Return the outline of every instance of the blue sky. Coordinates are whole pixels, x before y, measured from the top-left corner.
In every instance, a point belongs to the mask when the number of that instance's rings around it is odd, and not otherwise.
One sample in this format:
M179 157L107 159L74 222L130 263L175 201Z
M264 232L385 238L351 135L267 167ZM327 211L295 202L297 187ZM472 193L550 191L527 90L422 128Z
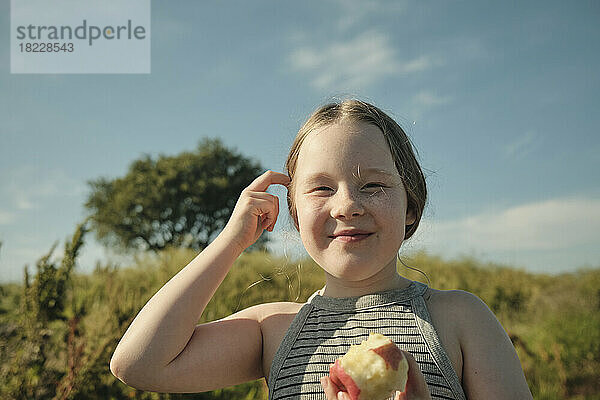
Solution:
M316 106L336 97L356 96L380 106L404 126L416 146L428 180L429 200L419 231L402 248L407 252L423 249L448 259L466 255L535 272L557 273L600 264L600 186L598 176L600 161L600 73L600 4L592 1L567 2L547 1L520 2L456 1L441 2L340 0L296 2L257 1L251 2L152 2L151 51L151 74L96 74L54 75L10 74L9 30L10 24L9 1L0 4L0 131L0 281L21 281L25 263L31 266L59 239L61 253L64 242L85 215L83 204L89 191L86 181L103 177L114 178L125 174L130 163L144 154L173 155L194 149L201 137L220 137L225 144L261 162L265 169L282 170L286 154L301 123ZM300 244L283 215L273 235L275 252L298 252ZM114 257L89 235L78 264L79 271L92 271L96 261Z

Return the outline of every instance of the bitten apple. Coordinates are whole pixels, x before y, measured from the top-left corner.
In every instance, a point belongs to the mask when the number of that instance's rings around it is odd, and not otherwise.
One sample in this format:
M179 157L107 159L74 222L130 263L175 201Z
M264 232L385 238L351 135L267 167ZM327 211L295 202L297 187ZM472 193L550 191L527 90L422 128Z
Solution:
M382 400L390 396L391 392L397 390L404 391L407 379L408 363L403 354L391 340L379 333L370 333L369 338L358 345L352 345L346 354L342 357L337 359L334 364L330 366L330 379L341 389L347 392L352 400Z

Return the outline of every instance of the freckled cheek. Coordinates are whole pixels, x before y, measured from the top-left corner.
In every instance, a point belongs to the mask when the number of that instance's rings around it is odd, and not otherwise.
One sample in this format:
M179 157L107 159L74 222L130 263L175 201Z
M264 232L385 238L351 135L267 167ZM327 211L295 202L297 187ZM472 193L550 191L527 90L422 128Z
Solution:
M298 218L300 230L300 234L304 242L308 242L317 244L321 243L325 240L327 235L326 226L328 215L323 211L321 207L314 204L303 204L302 207L297 209L298 213Z
M377 196L373 196L369 202L369 208L376 218L385 220L385 226L396 226L394 225L401 222L403 215L402 198L398 196L392 196L381 195Z
M401 205L402 199L398 194L390 191L385 192L376 192L363 198L364 204L373 206L391 208L398 207Z
M393 213L391 214L399 213L400 209L400 208L397 204L393 204L388 201L380 201L378 202L373 202L372 207L372 208L376 213L381 214L386 214Z

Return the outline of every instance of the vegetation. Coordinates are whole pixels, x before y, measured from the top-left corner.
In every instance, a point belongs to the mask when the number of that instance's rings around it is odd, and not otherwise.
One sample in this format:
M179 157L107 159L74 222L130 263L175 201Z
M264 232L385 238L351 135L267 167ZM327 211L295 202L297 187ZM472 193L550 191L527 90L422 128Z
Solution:
M140 253L133 266L98 265L91 275L78 274L74 268L78 252L89 229L87 219L77 229L72 239L65 244L63 259L58 265L49 261L55 247L37 262L37 272L31 278L26 271L23 285L9 284L0 286L0 398L28 399L266 399L267 390L262 380L207 393L187 394L163 394L139 391L125 385L112 376L109 370L110 358L119 340L136 314L153 294L197 254L195 250L168 246L157 252ZM477 294L491 307L507 330L517 349L535 399L600 399L600 269L583 270L558 276L532 274L519 270L480 263L470 258L448 261L422 252L402 259L407 264L423 271L431 278L431 286L440 289L464 289ZM254 304L277 300L304 301L324 283L322 273L310 259L296 263L259 251L242 254L209 304L200 322L217 319ZM400 272L410 278L426 281L422 275L400 266Z
M195 152L184 152L176 156L160 156L156 161L147 155L142 159L134 161L124 177L111 180L103 178L88 182L92 190L84 206L91 212L91 230L95 231L99 241L111 248L123 250L160 250L168 246L187 247L196 250L204 248L225 225L231 215L240 193L252 180L263 172L259 163L245 157L233 150L226 148L219 139L206 139L200 142ZM255 247L266 246L266 236L262 236Z

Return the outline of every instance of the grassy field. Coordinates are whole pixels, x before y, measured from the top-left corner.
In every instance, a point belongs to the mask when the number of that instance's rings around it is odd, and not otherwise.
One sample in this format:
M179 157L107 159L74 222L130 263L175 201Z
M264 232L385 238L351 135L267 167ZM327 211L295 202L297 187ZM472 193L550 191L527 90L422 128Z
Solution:
M141 255L131 266L97 265L93 274L79 275L74 268L78 245L75 238L60 264L54 265L47 259L38 261L38 272L26 278L22 285L10 284L0 286L0 355L2 362L0 373L0 398L43 399L267 399L264 380L206 393L173 395L138 391L123 384L112 376L109 370L109 361L116 345L135 315L152 295L198 253L185 249L168 249L156 255ZM404 263L426 272L434 289L465 289L481 297L495 313L509 334L518 352L530 387L535 399L600 399L600 268L555 276L532 274L516 269L483 264L471 258L448 260L423 253L403 257ZM207 307L200 322L215 320L257 303L282 300L303 302L324 284L322 272L311 260L293 262L261 252L252 252L239 258ZM409 278L426 282L424 276L399 265L399 272Z

